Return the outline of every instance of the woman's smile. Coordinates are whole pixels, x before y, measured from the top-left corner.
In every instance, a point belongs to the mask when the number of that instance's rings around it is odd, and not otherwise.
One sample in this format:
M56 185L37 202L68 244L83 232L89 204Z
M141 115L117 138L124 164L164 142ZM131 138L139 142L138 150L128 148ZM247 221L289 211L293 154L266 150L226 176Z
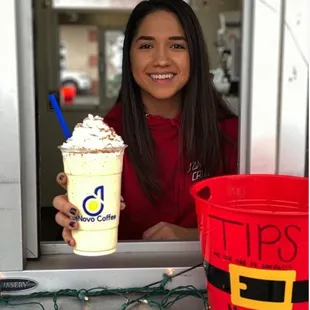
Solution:
M174 81L174 78L178 75L176 74L171 72L168 72L164 73L153 73L147 74L151 79L154 83L161 84L166 84Z

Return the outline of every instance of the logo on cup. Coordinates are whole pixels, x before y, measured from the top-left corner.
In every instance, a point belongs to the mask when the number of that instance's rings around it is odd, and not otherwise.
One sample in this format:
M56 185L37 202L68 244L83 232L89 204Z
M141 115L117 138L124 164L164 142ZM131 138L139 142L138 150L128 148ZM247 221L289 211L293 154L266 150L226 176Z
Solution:
M94 195L90 195L86 197L83 201L83 209L86 214L90 216L98 216L104 209L104 186L102 185L97 187L94 191Z

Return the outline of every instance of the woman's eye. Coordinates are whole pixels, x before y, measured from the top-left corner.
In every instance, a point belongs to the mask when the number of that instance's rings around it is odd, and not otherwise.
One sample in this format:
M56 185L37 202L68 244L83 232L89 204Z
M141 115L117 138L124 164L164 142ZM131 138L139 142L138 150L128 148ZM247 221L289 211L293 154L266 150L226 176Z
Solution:
M144 44L139 47L141 49L149 49L153 47L149 44Z
M183 45L179 44L176 44L172 45L172 48L175 49L185 49L185 47Z

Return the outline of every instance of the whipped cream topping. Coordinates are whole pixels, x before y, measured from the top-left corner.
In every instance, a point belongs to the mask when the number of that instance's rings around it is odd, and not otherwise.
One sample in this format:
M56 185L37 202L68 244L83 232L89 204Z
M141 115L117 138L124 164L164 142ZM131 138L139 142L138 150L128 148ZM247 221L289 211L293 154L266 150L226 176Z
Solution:
M115 149L124 148L125 146L123 139L118 135L115 132L113 128L107 125L102 117L89 114L82 122L77 124L74 129L72 136L65 142L59 148L65 149L88 150L94 151L108 149Z

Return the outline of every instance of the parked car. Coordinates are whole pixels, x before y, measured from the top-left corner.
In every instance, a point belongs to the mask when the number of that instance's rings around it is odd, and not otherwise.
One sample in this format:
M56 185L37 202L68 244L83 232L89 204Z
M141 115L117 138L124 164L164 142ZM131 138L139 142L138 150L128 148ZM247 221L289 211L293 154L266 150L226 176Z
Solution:
M60 78L61 86L73 86L77 89L77 94L86 94L90 93L92 86L92 80L89 74L84 72L75 71L67 70L61 70L60 73Z

